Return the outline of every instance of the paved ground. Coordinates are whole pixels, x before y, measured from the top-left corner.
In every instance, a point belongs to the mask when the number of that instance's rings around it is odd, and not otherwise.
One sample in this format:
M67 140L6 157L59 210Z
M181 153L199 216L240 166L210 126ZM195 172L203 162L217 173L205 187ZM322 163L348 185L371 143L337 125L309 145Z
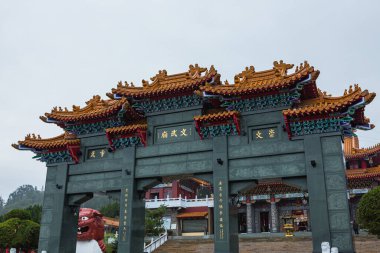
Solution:
M245 239L240 239L239 247L240 249L240 253L282 253L286 252L293 253L307 253L312 251L312 243L310 238L249 238ZM170 240L163 246L158 249L155 253L208 253L213 252L213 241L209 239L204 239L202 240ZM373 236L355 237L355 244L357 253L380 253L380 240Z

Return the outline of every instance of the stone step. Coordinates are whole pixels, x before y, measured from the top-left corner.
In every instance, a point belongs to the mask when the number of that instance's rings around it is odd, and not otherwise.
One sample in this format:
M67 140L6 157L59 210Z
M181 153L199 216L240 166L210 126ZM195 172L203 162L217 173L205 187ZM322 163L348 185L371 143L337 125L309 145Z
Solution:
M261 238L245 238L239 240L239 253L291 253L303 253L312 252L312 243L311 238L267 238L265 239ZM214 248L213 241L209 239L189 240L184 239L180 240L169 240L161 247L154 251L154 253L213 253ZM380 240L375 237L367 237L365 238L355 237L355 245L357 253L379 253L378 249L380 248Z

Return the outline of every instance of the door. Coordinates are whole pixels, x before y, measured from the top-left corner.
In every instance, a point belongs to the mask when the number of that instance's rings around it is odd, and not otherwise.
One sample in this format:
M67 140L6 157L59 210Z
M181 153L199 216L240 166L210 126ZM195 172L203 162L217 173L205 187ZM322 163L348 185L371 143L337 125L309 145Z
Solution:
M260 212L260 226L261 232L269 232L269 212Z

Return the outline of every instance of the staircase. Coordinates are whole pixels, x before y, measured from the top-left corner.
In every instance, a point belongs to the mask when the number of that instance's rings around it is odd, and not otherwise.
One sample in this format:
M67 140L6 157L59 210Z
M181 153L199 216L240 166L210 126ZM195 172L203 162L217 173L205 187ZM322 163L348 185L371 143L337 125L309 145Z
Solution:
M251 238L247 239L240 239L239 244L239 253L285 253L283 252L292 253L303 253L312 251L312 246L311 239L291 238ZM213 241L209 239L189 240L169 240L162 246L153 253L213 253L214 248Z
M305 238L299 237L287 238L279 237L275 238L241 238L239 241L239 253L305 253L312 252L312 243L311 238ZM212 239L203 239L174 239L169 240L163 245L161 247L154 251L154 253L213 253L214 247ZM379 253L378 249L380 248L380 240L373 236L366 237L355 237L356 253Z
M187 240L169 240L163 245L161 247L154 251L154 253L205 253L209 253L213 252L214 245L213 244L213 240L207 240L203 239L197 240L191 240L185 239Z

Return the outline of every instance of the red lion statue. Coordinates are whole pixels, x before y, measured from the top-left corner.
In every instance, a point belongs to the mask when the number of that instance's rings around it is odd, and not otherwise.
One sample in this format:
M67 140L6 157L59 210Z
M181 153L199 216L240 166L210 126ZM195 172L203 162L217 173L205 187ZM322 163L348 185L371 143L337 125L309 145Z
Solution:
M81 208L79 214L78 224L77 239L79 241L90 241L94 240L98 243L100 250L104 253L106 252L106 247L103 241L104 237L104 223L102 217L104 216L98 211L93 209L87 208Z

